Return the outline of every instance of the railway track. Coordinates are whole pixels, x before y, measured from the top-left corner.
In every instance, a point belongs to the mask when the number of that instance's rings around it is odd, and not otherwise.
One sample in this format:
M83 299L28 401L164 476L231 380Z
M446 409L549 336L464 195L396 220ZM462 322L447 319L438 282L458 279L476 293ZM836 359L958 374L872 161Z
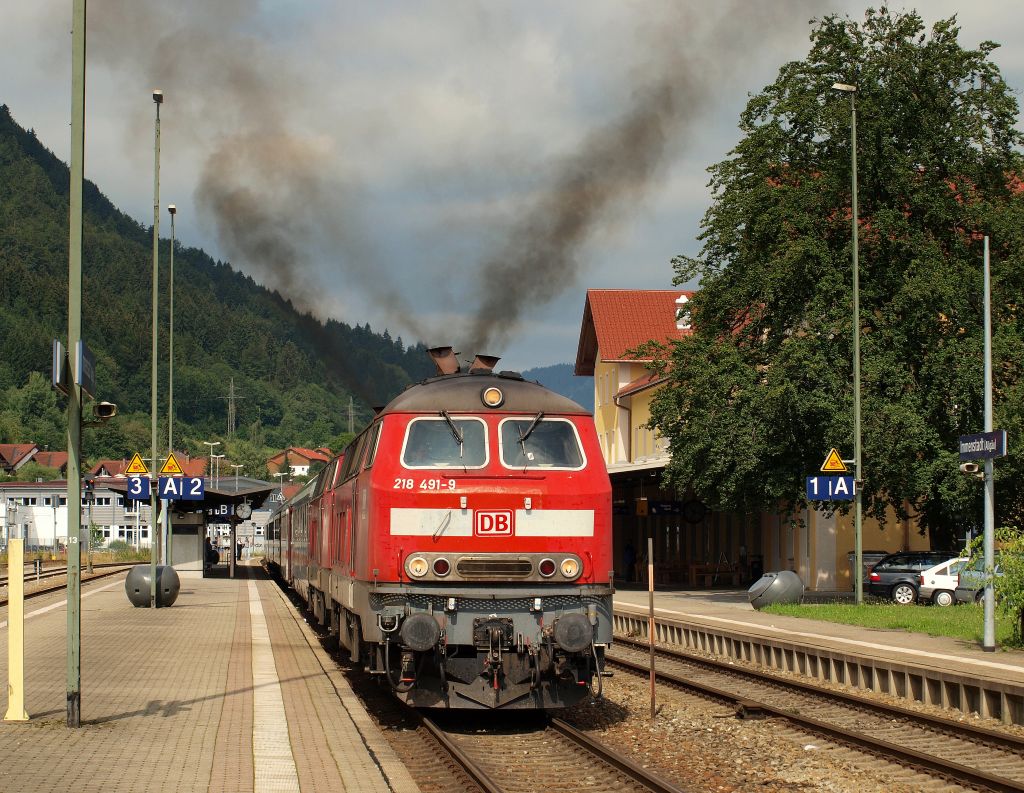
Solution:
M671 684L705 696L732 703L740 716L781 718L809 732L963 786L996 791L1024 791L1024 739L1016 735L815 686L708 659L691 656L663 648L656 648L657 680L663 684ZM605 656L610 665L642 675L649 674L649 644L617 637L614 650Z
M26 600L61 590L66 589L66 567L59 568L49 568L40 575L39 582L58 579L60 583L39 587L33 587L30 591L26 591L24 596ZM82 579L83 583L115 575L132 567L135 563L104 563L93 565L94 569L102 569L88 577L83 571ZM6 596L7 576L3 576L0 580L0 591L4 591L0 598L0 607L6 606L8 601ZM26 589L31 586L37 581L34 573L30 574L26 573L25 580Z
M477 713L472 711L431 713L410 708L398 700L385 685L349 661L348 652L331 647L326 634L311 620L308 625L319 633L323 643L412 775L423 793L536 793L539 789L559 793L623 793L627 791L648 791L652 793L687 793L685 789L667 781L559 719L535 712ZM281 585L301 616L306 606L291 590Z
M443 718L430 715L420 716L427 731L477 784L485 793L533 793L537 790L571 793L582 791L652 791L656 793L681 793L683 789L659 777L557 718L538 718L536 725L500 726L466 726L466 716L457 717L445 713Z

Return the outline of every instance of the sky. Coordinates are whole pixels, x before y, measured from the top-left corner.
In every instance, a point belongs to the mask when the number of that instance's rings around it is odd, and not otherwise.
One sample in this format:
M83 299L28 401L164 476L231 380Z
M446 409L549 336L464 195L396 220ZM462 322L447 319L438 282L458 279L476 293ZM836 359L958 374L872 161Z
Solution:
M860 20L866 6L838 0L625 1L506 2L336 2L332 0L179 0L91 0L87 27L86 174L116 205L147 227L153 222L154 89L161 89L161 237L169 236L168 203L176 204L176 238L236 267L314 314L388 331L408 343L452 344L467 357L479 352L503 357L499 367L520 370L575 360L587 288L672 288L672 256L699 254L700 221L710 202L707 167L725 158L738 140L737 121L748 98L775 80L780 65L807 55L811 19L835 12ZM0 5L0 103L66 162L70 146L70 0L7 1ZM1017 2L929 0L919 6L927 24L957 12L964 47L990 39L1003 45L993 55L1010 87L1024 90L1024 13Z

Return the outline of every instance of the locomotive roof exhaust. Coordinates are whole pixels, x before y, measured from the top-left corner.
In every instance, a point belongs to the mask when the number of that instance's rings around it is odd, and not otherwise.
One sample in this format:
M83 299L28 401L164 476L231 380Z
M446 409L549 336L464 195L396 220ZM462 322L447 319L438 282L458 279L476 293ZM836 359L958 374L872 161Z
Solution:
M470 372L479 371L489 372L493 370L495 366L500 359L500 357L477 354L473 363L470 368Z
M456 354L451 346L430 348L428 351L436 366L440 375L446 375L458 373L460 370L460 366Z

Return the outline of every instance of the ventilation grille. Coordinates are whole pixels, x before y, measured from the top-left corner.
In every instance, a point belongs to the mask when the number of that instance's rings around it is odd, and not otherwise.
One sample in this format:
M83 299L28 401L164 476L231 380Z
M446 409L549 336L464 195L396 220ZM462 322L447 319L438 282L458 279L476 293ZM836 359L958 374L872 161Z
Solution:
M467 557L458 560L456 564L456 571L462 578L527 578L533 574L533 565L529 559L515 559L484 557L477 558Z

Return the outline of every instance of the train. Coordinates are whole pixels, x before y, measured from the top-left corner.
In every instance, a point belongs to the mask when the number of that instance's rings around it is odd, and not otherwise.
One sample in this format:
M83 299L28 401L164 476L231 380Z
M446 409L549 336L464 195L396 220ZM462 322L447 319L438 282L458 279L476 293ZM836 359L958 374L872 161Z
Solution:
M312 615L357 664L386 683L401 700L416 708L554 710L600 695L605 651L611 645L613 580L611 485L590 411L516 372L495 371L496 357L478 355L465 370L450 346L430 349L438 374L408 387L378 412L367 427L298 492L275 508L267 528L267 565L303 599Z

